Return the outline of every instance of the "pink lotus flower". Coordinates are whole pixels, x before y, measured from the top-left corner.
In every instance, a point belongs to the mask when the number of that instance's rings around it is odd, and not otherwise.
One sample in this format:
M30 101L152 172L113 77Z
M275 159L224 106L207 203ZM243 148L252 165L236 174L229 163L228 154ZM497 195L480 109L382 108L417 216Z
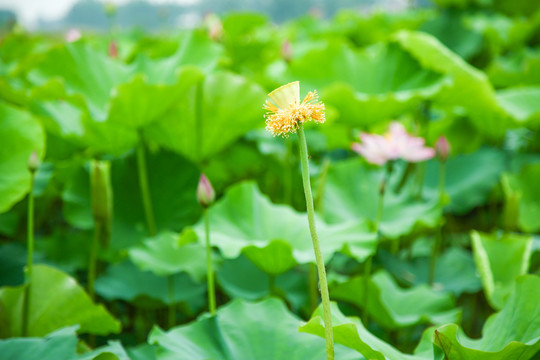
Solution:
M392 122L389 127L389 131L384 135L361 133L360 138L363 143L353 143L351 149L365 157L368 162L379 165L383 165L390 160L402 159L411 162L420 162L431 158L435 156L435 150L425 146L425 140L420 137L415 137L409 134L403 125L397 122Z
M68 30L65 36L65 40L70 43L79 40L82 36L81 32L77 29L73 28L73 29Z

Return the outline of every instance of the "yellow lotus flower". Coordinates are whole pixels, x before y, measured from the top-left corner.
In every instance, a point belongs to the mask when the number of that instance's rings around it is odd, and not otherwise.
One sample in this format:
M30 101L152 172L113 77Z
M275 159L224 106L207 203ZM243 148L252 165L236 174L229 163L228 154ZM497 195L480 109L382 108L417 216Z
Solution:
M280 135L284 137L288 137L290 133L296 133L300 123L304 123L312 120L318 123L323 123L325 120L325 108L324 104L318 101L317 91L309 92L301 103L300 98L299 80L282 86L268 94L270 100L266 100L264 107L269 112L265 115L266 125L266 129L275 136Z

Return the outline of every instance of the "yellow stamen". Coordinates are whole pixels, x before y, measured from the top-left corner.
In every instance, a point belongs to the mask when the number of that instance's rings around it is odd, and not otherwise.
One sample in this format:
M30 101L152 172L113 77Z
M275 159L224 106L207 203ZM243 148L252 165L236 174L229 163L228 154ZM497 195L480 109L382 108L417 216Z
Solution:
M318 96L316 91L308 93L301 103L295 93L297 86L299 86L298 82L294 82L281 87L273 91L269 96L276 104L267 100L264 107L269 112L265 115L266 123L266 129L271 132L274 136L279 135L284 137L288 137L290 133L296 133L300 123L304 123L312 120L318 123L323 123L325 120L325 108L324 104L318 101Z

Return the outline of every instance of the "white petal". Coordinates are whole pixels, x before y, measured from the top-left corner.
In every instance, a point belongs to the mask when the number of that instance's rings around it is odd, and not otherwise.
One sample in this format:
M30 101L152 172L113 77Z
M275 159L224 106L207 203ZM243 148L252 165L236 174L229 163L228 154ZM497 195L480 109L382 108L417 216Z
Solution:
M273 91L268 95L273 102L280 108L287 108L289 104L296 102L296 103L300 103L300 98L299 81L296 81L282 86Z

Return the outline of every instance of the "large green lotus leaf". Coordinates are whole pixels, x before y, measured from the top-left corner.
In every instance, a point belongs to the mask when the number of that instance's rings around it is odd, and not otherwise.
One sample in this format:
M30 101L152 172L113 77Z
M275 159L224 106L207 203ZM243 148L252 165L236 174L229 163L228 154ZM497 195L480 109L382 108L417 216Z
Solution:
M254 245L250 245L243 248L242 253L247 258L253 263L258 265L264 272L270 275L280 275L293 268L297 264L292 253L292 249L287 241L278 239L274 239L265 246L259 247Z
M428 20L421 26L419 30L430 34L435 37L451 50L466 60L470 59L477 54L482 49L483 43L482 35L472 29L467 23L467 18L463 16L463 12L453 9L449 9L438 14L438 15Z
M66 227L58 227L46 235L38 235L34 250L44 259L37 262L50 265L69 274L74 274L78 271L87 269L89 261L89 252L91 248L93 233L89 231L82 231L65 226Z
M314 254L306 214L300 213L285 205L274 205L267 197L262 194L253 182L243 182L230 188L222 199L209 209L210 223L211 243L219 248L225 258L235 258L247 249L248 253L258 248L258 256L249 257L257 266L263 270L276 263L285 264L280 270L286 271L292 263L291 255L294 260L299 263L315 262ZM375 245L375 234L369 230L367 224L363 222L356 221L334 225L328 225L319 219L316 219L324 260L329 261L333 253L342 250L361 261L374 252ZM204 225L200 222L195 228L201 243L204 238Z
M123 261L123 262L109 266L105 272L96 280L95 288L97 293L103 298L107 300L122 300L136 303L140 303L145 298L151 298L159 301L161 306L172 303L168 290L168 278L158 276L148 271L142 271L129 261ZM196 283L185 273L173 274L174 292L173 302L176 303L184 301L191 305L193 304L197 309L202 306L201 301L204 302L206 289L203 284Z
M0 340L0 352L3 360L17 360L21 359L30 360L47 360L70 359L77 359L76 349L78 340L76 333L77 326L71 326L53 332L41 338L34 337L30 338L12 338L4 340Z
M40 116L47 131L47 136L49 145L48 158L63 159L71 157L74 152L86 150L88 154L106 154L121 155L134 146L138 140L137 134L133 129L120 122L102 121L96 119L96 113L91 113L83 100L75 95L66 95L64 89L52 90L54 82L50 82L33 92L31 107L33 113ZM97 116L105 119L106 114L100 112ZM128 117L133 114L124 114Z
M508 56L496 58L486 70L491 82L497 87L502 87L540 85L540 51L525 48Z
M447 359L458 360L527 360L533 358L540 350L540 277L532 275L527 275L516 278L515 286L502 310L488 318L484 326L482 338L477 340L470 339L454 324L443 326L435 331L434 343L444 351Z
M116 86L111 90L107 103L107 112L89 112L86 107L77 97L65 94L61 84L52 81L34 91L32 107L33 112L43 117L47 131L66 139L79 148L88 148L95 153L111 153L120 155L133 147L139 140L139 133L144 127L162 117L169 109L183 98L186 92L204 76L196 67L182 67L177 72L174 84L153 84L148 81L146 74L136 74L130 79Z
M32 272L28 336L43 336L62 327L78 324L80 325L79 332L103 335L120 332L120 323L112 317L102 305L96 305L73 278L60 271L45 265L35 265ZM6 287L0 289L0 307L4 315L0 316L0 337L20 336L22 328L22 316L23 300L26 286Z
M223 32L220 40L224 45L226 49L230 68L237 73L248 74L250 78L265 81L265 78L259 79L260 74L268 63L279 57L283 39L283 36L279 36L279 31L269 19L267 15L259 13L244 13L231 13L223 17Z
M540 105L538 100L540 96L540 87L536 86L537 87L522 87L505 89L497 92L497 98L500 104L505 110L518 124L526 127L538 129L540 126Z
M268 272L264 272L257 267L243 255L235 259L226 259L220 266L216 274L217 280L224 292L232 298L240 298L253 301L258 300L270 295L270 277ZM293 310L296 311L303 307L308 301L307 276L298 267L280 275L276 276L274 282L275 291L290 304Z
M25 106L28 102L28 90L26 85L23 80L13 76L9 70L12 66L7 65L0 60L0 99L4 101L13 105L20 106Z
M156 346L154 346L150 344L145 343L139 345L135 347L128 348L126 349L128 353L131 360L156 360Z
M493 235L485 234L473 231L471 235L476 265L481 276L484 288L484 292L488 301L493 308L500 310L504 305L513 287L515 279L518 275L523 275L527 272L531 255L532 243L532 237L515 234Z
M4 286L13 286L21 284L24 282L24 268L26 264L27 254L25 246L19 242L8 242L0 246L0 262L2 265L0 268L0 283ZM42 259L40 254L34 254L34 261L41 262Z
M0 148L0 174L2 174L0 185L0 213L7 211L16 203L22 199L30 189L30 183L31 177L27 167L28 161L33 151L37 153L39 158L43 158L45 143L44 132L38 120L32 116L27 112L1 102L0 103L0 137L2 144Z
M83 41L78 41L61 45L53 48L44 54L43 58L34 69L28 75L29 80L36 86L44 85L51 81L60 81L68 94L72 95L76 94L84 98L91 110L97 114L104 115L105 108L114 87L128 80L133 72L125 65L111 58L105 53L99 52L90 47Z
M107 345L98 348L92 351L85 353L73 360L131 360L119 341L109 341Z
M104 52L96 50L83 41L74 42L55 47L46 52L35 68L29 74L30 81L35 85L43 85L52 80L61 80L68 94L80 94L88 104L93 113L102 115L115 87L128 81L136 73L144 74L145 81L151 84L166 84L171 85L177 82L179 69L183 65L199 65L206 70L210 70L215 67L220 53L219 46L205 39L199 34L192 33L184 36L176 53L172 56L165 59L152 60L140 55L130 67L111 58Z
M473 153L455 156L448 159L446 163L445 176L445 191L448 195L450 199L450 203L446 205L446 210L459 215L465 214L478 206L484 205L490 193L499 182L501 176L506 166L504 153L500 150L493 148L482 148ZM427 161L425 181L423 191L428 198L435 199L439 197L439 188L440 162L437 160Z
M526 51L526 44L532 35L533 37L536 25L534 21L530 21L524 18L512 18L499 13L498 14L478 11L466 15L466 21L468 25L483 36L486 42L486 46L491 48L493 53L502 53L506 55L509 50L518 51ZM498 58L488 66L488 72L492 66L497 64ZM493 83L497 87L501 85ZM512 53L508 54L512 57Z
M172 105L181 100L187 90L201 79L204 75L196 68L183 68L179 73L176 79L177 83L170 85L155 84L150 84L145 80L146 76L139 74L135 76L128 82L117 86L110 99L110 107L107 121L115 123L119 123L129 128L136 130L141 128L160 118Z
M284 75L287 80L300 80L305 90L321 89L323 101L337 109L340 121L344 121L355 125L368 124L394 116L415 108L422 101L430 98L439 92L444 85L448 83L446 77L428 70L424 70L416 60L395 44L377 44L359 52L340 42L330 42L327 47L311 50L301 57L292 61L289 66L288 74Z
M182 41L177 54L164 60L149 60L141 56L135 65L127 66L108 58L105 54L91 48L82 41L54 48L45 54L43 59L29 75L31 82L39 87L38 92L42 97L46 95L50 96L47 112L51 114L62 113L61 119L66 118L57 103L59 92L78 100L80 106L88 109L84 119L84 136L78 140L96 152L120 154L130 149L139 140L135 130L150 123L163 114L171 105L176 103L192 85L193 79L201 76L200 71L192 68L182 69L182 65L195 64L197 55L203 56L199 59L208 71L217 60L214 56L214 44L196 44L193 36L188 36ZM69 131L70 123L54 119L63 132ZM78 109L68 108L72 112ZM200 52L194 49L199 48Z
M475 293L482 289L482 284L479 276L477 273L473 258L470 252L461 248L453 247L445 250L443 254L437 259L434 280L434 285L442 290L453 293L456 297L464 293ZM385 268L395 276L400 282L414 286L428 283L430 258L426 257L415 258L409 261L395 257L389 253L381 249L377 256Z
M145 135L147 139L180 153L191 160L198 162L205 160L224 149L229 144L252 129L264 126L262 105L267 93L257 84L241 76L226 72L219 72L208 76L203 81L193 84L185 96L180 99L174 108L169 111L158 121L145 128Z
M76 334L77 326L70 326L53 332L41 338L32 337L28 338L12 338L4 340L0 340L0 352L3 360L17 360L21 359L28 360L97 360L130 360L120 343L115 341L111 342L107 345L81 355L77 354L77 347L78 339Z
M529 17L538 14L540 10L540 6L537 2L525 0L508 1L502 0L492 0L494 9L499 12L513 16L517 17L522 16Z
M94 225L94 220L91 211L91 199L90 178L88 167L86 166L75 170L67 181L61 194L62 202L62 211L65 219L70 225L80 229L92 229Z
M40 117L47 131L55 135L65 138L81 139L84 135L85 129L85 124L88 120L88 114L85 109L76 99L66 98L54 98L49 95L41 97L34 95L31 107L32 112Z
M152 84L147 81L146 75L140 74L135 75L131 80L114 88L108 104L107 120L103 122L93 121L87 122L85 138L83 140L96 152L119 154L132 148L141 138L141 131L144 139L144 127L162 118L166 113L186 96L186 92L204 76L196 67L184 67L178 71L177 82L171 85Z
M438 138L443 134L451 145L451 155L470 153L477 151L486 141L486 136L478 132L475 127L464 113L457 111L454 112L444 111L434 110L434 116L438 117L437 121L430 122L426 130L427 134L426 139L428 143L435 144Z
M180 231L184 226L192 224L200 217L201 208L196 199L196 190L200 173L198 169L190 162L178 155L168 151L162 150L155 152L146 152L149 189L152 201L152 207L158 231L173 230ZM136 159L133 154L125 158L114 160L111 166L111 179L113 190L114 210L111 245L116 249L129 247L147 235L146 224L137 171ZM89 228L93 222L91 211L91 206L89 177L87 169L81 168L75 172L72 178L68 182L62 195L64 215L73 226L85 229Z
M483 4L487 4L485 3L492 0L434 0L433 2L439 6L445 8L449 7L450 8L454 7L461 8L477 5Z
M425 33L408 31L404 30L397 33L395 39L400 45L422 64L424 68L449 76L453 79L453 86L444 88L438 95L434 101L436 105L446 106L451 108L460 107L465 109L477 131L488 136L500 138L512 123L508 116L499 105L493 88L485 74L467 63L460 57L448 49L435 38Z
M209 72L215 69L223 52L222 46L212 41L201 32L196 31L192 31L184 34L176 40L179 44L178 48L174 54L165 58L155 59L151 59L144 55L138 56L133 64L134 72L145 74L145 78L151 83L156 84L171 84L176 81L178 71L180 66L185 65L195 65L200 68L205 72Z
M334 338L335 343L344 345L357 351L363 355L366 359L375 360L442 360L442 356L438 354L434 354L430 348L421 343L414 355L404 354L389 344L378 338L367 330L358 318L348 318L343 315L336 303L331 303L332 323ZM318 306L309 322L300 327L299 331L316 335L325 338L322 306ZM422 339L422 342L429 342L429 337L425 334Z
M508 174L506 177L507 188L505 190L507 198L514 197L518 201L517 209L513 210L511 215L517 217L517 223L520 229L527 232L537 232L540 228L540 221L537 220L540 218L540 190L538 186L538 181L540 174L540 164L537 163L526 166L517 174Z
M206 271L206 264L204 260L206 255L205 248L198 243L180 244L180 234L169 232L163 232L152 238L147 238L141 245L129 249L129 255L132 261L142 270L149 270L159 276L169 276L183 271L188 273L195 279L201 279L205 277Z
M333 20L334 26L357 46L364 46L387 41L391 36L395 32L402 29L416 30L425 22L440 15L429 9L425 9L416 8L415 11L392 12L384 11L379 11L373 12L368 15L362 12L350 11L341 11L336 14ZM309 25L320 31L324 25L319 19L313 18L309 18ZM301 29L297 27L291 29L292 35L296 35ZM296 47L294 47L294 54L296 54ZM335 7L340 7L336 3Z
M292 360L321 359L326 359L324 340L297 332L301 321L288 311L284 303L274 297L257 303L251 303L236 299L219 309L215 317L204 316L190 324L174 328L167 332L155 327L149 335L149 343L158 344L157 359L162 360L203 360L207 359L220 360L254 359L261 360L277 360L288 359ZM347 349L338 346L336 353L337 359L358 359L357 355Z
M359 157L333 164L328 172L324 188L322 208L324 219L331 223L339 223L356 219L365 219L375 222L378 205L380 184L384 174L382 169L375 170L364 165ZM419 200L405 188L397 195L393 190L400 178L396 172L392 177L385 193L380 229L384 236L393 239L409 234L418 228L433 228L439 223L441 216L441 210L437 199Z
M369 298L367 304L367 308L370 315L378 324L388 329L396 329L423 323L441 325L459 320L460 310L455 309L455 303L451 295L434 291L426 285L421 285L408 289L399 288L389 273L381 270L373 275L369 282ZM331 286L330 291L331 297L336 300L350 302L364 309L364 279L361 275L344 282Z

